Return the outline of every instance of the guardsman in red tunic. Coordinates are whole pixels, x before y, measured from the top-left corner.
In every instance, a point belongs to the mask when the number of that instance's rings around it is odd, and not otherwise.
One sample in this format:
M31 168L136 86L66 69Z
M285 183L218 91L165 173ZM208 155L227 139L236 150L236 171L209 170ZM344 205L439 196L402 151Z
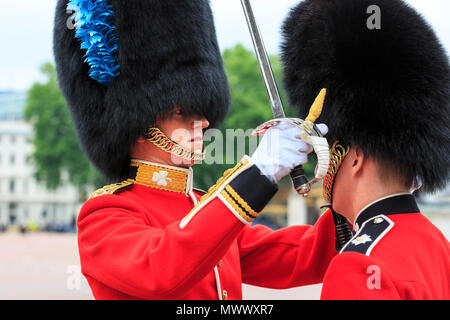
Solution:
M120 181L97 190L83 206L78 219L79 250L82 270L96 299L242 299L242 283L272 288L285 288L321 282L328 265L337 252L334 248L334 226L331 212L324 214L314 226L295 226L275 231L264 226L251 224L278 189L276 183L296 166L305 163L312 149L299 138L301 128L285 123L269 129L252 157L245 156L235 167L227 171L207 193L194 189L192 165L203 158L203 130L219 123L224 117L230 101L227 82L217 44L211 11L208 0L170 1L103 1L61 0L57 4L55 26L55 53L59 82L72 114L79 137L86 153L95 166L110 180ZM74 11L75 30L67 28L68 11ZM274 137L278 137L278 148L267 148ZM319 126L324 134L327 126Z
M331 147L331 166L324 182L324 195L333 211L338 212L352 224L354 234L332 261L325 275L321 298L327 299L450 299L450 247L447 239L421 212L412 193L422 184L422 192L432 192L444 187L449 180L450 158L450 73L448 58L433 30L415 10L400 0L350 0L344 1L306 0L293 8L284 24L283 62L285 67L285 82L292 104L303 108L317 90L326 86L328 94L320 120L329 125L327 138Z

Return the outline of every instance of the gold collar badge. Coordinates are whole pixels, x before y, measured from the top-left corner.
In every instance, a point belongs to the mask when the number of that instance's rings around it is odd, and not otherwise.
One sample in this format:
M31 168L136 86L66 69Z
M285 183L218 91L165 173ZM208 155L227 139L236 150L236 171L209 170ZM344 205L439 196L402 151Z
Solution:
M152 188L167 191L185 194L187 194L192 191L192 185L193 175L191 167L188 169L165 165L157 163L138 160L131 160L131 168L136 170L135 176L131 178L138 184Z

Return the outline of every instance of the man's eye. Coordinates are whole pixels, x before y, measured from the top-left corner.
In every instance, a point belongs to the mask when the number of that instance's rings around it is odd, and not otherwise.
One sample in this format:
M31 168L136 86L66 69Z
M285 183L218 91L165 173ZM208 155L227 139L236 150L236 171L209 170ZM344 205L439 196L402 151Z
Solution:
M183 114L183 109L179 107L177 107L176 109L175 107L174 114L177 115L183 115L184 113Z

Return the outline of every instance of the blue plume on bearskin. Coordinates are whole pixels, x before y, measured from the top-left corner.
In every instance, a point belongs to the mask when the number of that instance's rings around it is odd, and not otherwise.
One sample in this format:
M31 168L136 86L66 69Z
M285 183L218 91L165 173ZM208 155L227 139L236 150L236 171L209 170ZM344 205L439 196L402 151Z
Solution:
M117 60L118 40L115 29L114 22L114 12L106 0L70 0L66 9L74 11L75 29L76 27L75 37L80 40L80 48L87 50L83 60L90 66L89 75L95 80L109 87L113 81L120 73L120 67Z

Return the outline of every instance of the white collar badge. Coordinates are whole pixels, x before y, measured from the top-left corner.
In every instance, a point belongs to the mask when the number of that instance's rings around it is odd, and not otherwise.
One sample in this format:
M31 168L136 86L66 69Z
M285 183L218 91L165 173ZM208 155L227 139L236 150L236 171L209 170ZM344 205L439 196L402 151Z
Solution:
M160 186L167 186L168 182L171 182L172 180L172 179L167 177L169 172L162 170L158 172L154 172L152 179L152 181L157 182L157 185Z
M353 244L356 245L363 244L367 242L371 242L372 240L370 236L366 234L362 234L364 235L359 236L352 241Z

